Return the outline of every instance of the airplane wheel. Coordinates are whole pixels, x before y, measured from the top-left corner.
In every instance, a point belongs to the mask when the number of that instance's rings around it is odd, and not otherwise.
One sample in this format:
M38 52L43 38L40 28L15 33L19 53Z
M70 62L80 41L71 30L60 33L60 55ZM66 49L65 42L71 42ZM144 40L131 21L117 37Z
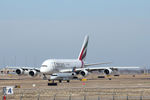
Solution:
M59 80L59 83L62 83L62 80Z
M67 83L71 82L69 81L71 80L67 80Z

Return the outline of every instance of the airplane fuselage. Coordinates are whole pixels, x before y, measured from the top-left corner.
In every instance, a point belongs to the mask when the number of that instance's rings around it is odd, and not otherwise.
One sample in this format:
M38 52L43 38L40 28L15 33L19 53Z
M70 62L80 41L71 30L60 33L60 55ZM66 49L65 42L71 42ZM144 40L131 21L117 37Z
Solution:
M44 74L51 74L55 73L60 72L60 70L64 69L77 68L82 68L84 65L83 61L76 59L47 59L49 60L45 60L42 64L41 69L40 67L40 72L42 72Z

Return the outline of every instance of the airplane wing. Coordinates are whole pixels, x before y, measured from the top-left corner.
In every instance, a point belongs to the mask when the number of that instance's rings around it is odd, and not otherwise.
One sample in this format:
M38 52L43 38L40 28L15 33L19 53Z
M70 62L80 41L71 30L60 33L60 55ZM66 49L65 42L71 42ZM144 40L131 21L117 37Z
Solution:
M102 70L106 68L105 66L105 68L101 67L88 67L91 66L100 65L105 64L109 64L113 62L108 62L104 63L94 63L88 64L84 64L84 68L75 68L76 71L80 71L84 69L88 70L86 69L90 70L88 69L94 70L101 69ZM63 73L67 72L71 72L73 70L71 69L61 69L60 72L65 72Z
M23 66L25 67L21 66L6 66L6 68L11 69L18 69L31 70L39 70L40 72L40 68L34 67L29 67Z
M105 64L111 64L113 62L107 62L105 63L96 63L88 64L84 64L84 67L92 66Z
M120 69L137 69L141 68L139 67L134 66L136 67L133 66L121 67L115 67L111 66L109 67L91 67L77 68L75 69L75 73L76 71L77 73L81 71L85 70L89 72L96 71L100 71L105 70L112 71ZM73 70L71 69L64 69L60 70L60 72L70 72ZM92 64L91 63L91 65L92 65Z
M6 68L11 69L15 69L16 74L21 75L27 75L25 74L32 76L33 77L38 75L39 72L40 74L40 68L34 67L28 67L14 66L6 66Z
M135 66L128 67L130 66L126 67L115 67L111 66L109 67L88 67L84 68L85 70L90 71L96 71L108 69L114 70L123 69L137 69L141 67L133 67Z

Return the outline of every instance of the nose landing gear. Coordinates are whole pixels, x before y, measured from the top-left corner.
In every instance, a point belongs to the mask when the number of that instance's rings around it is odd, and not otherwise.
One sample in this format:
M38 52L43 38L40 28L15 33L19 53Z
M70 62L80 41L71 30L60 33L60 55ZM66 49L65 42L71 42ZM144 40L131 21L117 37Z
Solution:
M43 74L43 80L47 80L47 78L45 74Z

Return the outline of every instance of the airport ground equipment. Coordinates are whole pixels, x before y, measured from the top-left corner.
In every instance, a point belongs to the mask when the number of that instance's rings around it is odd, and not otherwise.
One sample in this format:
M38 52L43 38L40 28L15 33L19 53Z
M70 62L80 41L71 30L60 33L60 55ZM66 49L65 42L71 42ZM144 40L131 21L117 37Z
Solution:
M76 73L72 72L70 73L55 73L50 76L50 80L54 80L52 81L57 80L61 83L63 81L71 82L69 81L75 78L73 77L76 77Z
M105 78L105 76L98 76L98 78Z
M115 74L114 76L119 76L117 77L121 76L119 74Z
M57 85L56 81L55 83L53 79L53 81L51 80L48 81L48 86L57 86Z
M85 78L84 77L81 81L85 82L86 81L88 80Z

